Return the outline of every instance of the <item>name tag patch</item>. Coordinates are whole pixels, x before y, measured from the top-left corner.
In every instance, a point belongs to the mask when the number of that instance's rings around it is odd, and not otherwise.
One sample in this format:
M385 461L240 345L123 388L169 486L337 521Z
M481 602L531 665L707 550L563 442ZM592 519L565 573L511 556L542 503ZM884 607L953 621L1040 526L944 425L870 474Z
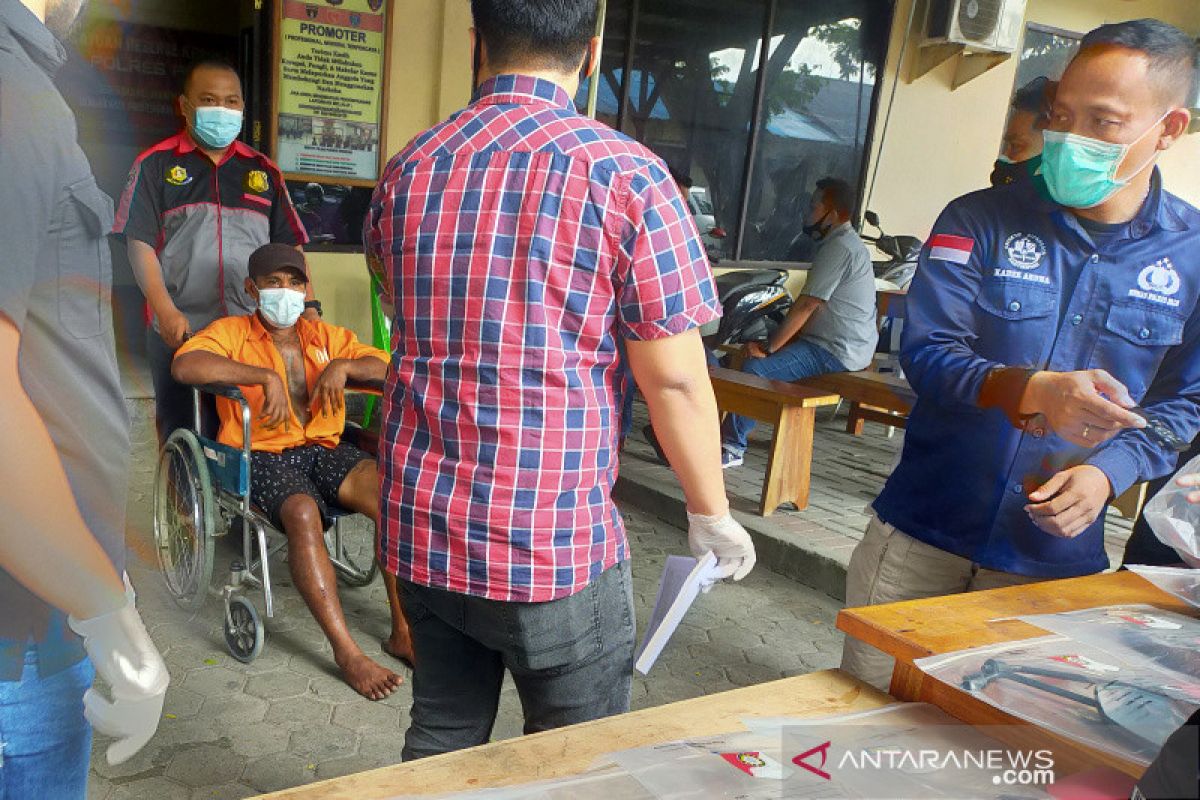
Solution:
M1001 278L1013 278L1044 285L1050 285L1051 281L1047 276L1014 269L995 269L993 272L994 277Z

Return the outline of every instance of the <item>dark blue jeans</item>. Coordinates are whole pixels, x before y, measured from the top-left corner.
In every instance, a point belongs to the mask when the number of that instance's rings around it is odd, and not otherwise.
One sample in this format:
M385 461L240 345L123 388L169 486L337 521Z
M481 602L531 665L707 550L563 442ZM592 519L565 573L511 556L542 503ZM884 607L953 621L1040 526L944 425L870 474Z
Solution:
M171 374L171 366L175 351L170 349L153 327L147 327L147 358L155 394L155 422L160 446L173 431L179 428L192 428L194 423L193 387L175 382ZM219 424L213 396L201 393L201 413L203 434L215 439Z
M44 678L39 675L35 649L27 650L22 676L16 681L0 681L0 800L22 800L26 798L53 798L57 800L85 800L91 747L92 731L84 716L83 695L92 685L94 674L91 662L85 658L72 666Z
M523 706L527 734L596 719L629 711L635 632L632 586L628 560L610 568L577 594L540 604L494 601L400 581L400 587L416 653L411 720L402 754L405 761L483 744L489 740L496 716L505 668L511 672Z
M847 371L846 367L835 357L823 348L809 341L802 339L765 358L748 358L743 366L743 371L765 378L786 381L793 381L827 373ZM722 430L722 445L724 449L737 455L743 454L747 446L747 437L756 425L754 420L730 413L726 418Z

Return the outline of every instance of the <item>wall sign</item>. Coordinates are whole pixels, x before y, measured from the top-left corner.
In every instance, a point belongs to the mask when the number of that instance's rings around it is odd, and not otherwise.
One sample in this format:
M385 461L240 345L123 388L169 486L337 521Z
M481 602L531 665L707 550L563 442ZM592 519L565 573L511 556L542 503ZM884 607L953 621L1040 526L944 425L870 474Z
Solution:
M322 181L350 185L373 185L380 175L382 160L381 144L386 116L386 84L389 0L277 0L275 107L274 119L276 161L289 179Z

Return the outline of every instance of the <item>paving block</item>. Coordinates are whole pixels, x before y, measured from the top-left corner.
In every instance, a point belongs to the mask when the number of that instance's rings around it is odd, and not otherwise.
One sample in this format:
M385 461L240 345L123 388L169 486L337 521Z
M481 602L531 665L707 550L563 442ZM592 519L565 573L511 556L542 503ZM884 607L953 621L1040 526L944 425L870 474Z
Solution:
M268 709L268 701L242 692L223 695L214 695L205 700L200 712L200 718L226 728L230 728L260 722L264 719Z
M292 733L288 745L288 752L316 762L356 755L358 748L358 736L355 732L334 726L324 726L315 728L298 730Z
M377 767L400 763L404 740L404 729L396 730L371 730L363 732L360 741L358 753L360 757L368 759Z
M238 778L244 766L244 760L233 755L227 742L223 744L201 744L176 752L165 772L166 777L190 787L201 787L213 784L222 784L231 782Z
M282 790L309 783L316 779L316 763L287 752L271 755L252 761L246 765L241 778L242 782L263 793Z
M190 790L183 785L164 777L157 776L130 783L117 785L111 796L111 800L190 800Z
M252 760L268 755L285 752L288 746L287 729L276 723L263 721L238 726L229 730L227 734L232 751L245 760Z
M203 695L222 694L229 694L240 692L246 681L245 674L232 668L203 666L188 670L181 684L183 688L186 688Z
M308 690L310 680L307 676L282 668L278 670L250 677L246 683L245 693L269 700L286 698L305 694Z
M378 702L366 705L357 702L340 704L334 707L332 719L333 725L345 730L362 732L371 731L391 731L399 734L402 715L407 721L407 715L402 713L399 707Z
M747 663L742 665L730 666L727 671L729 681L738 686L750 686L783 678L782 670L757 664Z
M184 719L194 717L198 712L205 699L203 694L172 684L168 689L165 699L163 709L164 719Z
M108 800L115 791L114 785L106 779L94 774L90 774L88 779L86 800Z
M231 783L218 786L208 786L192 789L191 800L239 800L257 795L257 791L248 785L241 783Z
M316 728L327 725L331 718L333 706L310 693L302 696L270 701L265 721L272 723L310 728Z

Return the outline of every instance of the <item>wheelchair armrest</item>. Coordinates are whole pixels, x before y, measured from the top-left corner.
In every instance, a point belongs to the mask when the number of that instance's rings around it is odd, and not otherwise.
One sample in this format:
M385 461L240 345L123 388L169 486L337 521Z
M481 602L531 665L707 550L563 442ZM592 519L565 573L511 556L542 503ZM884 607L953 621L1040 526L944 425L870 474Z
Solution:
M226 384L209 383L194 386L200 391L219 396L241 403L246 403L245 397L238 386Z
M385 389L386 383L383 379L375 380L348 380L345 388L349 391L371 394L382 395Z

